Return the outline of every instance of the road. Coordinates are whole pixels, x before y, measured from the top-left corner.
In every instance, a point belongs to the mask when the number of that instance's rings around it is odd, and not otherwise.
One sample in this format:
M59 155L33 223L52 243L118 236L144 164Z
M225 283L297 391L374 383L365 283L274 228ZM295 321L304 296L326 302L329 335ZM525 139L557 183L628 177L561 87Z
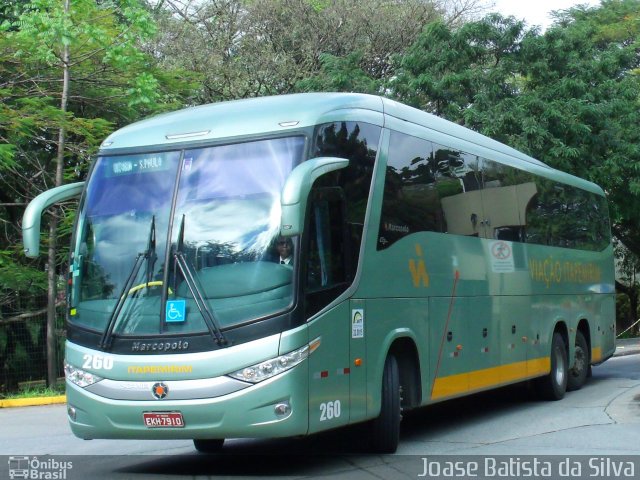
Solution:
M93 455L73 458L74 468L66 478L133 478L182 477L211 478L248 476L302 478L320 478L338 475L350 478L416 478L422 468L422 458L440 455L511 455L592 455L640 455L640 354L612 358L604 364L593 368L593 376L582 390L570 393L560 402L547 402L534 399L526 386L510 387L440 404L406 414L402 424L401 442L396 456L368 456L362 449L365 432L361 429L344 430L302 439L270 440L228 440L222 455L210 456L196 453L190 441L135 441L79 440L72 435L67 426L64 405L0 409L0 455L44 456ZM0 464L0 479L7 470Z

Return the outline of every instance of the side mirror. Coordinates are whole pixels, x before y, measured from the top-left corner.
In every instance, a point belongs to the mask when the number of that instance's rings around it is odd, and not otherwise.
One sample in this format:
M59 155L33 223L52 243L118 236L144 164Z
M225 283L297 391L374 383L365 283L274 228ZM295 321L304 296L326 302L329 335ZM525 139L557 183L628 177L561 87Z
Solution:
M327 173L347 167L350 164L348 159L333 157L318 157L304 162L296 167L291 173L287 179L282 191L281 202L281 224L280 231L281 235L287 237L301 234L304 224L304 218L306 210L307 200L314 182L318 178Z
M34 198L28 205L23 215L22 228L23 243L25 255L29 257L37 257L39 254L40 240L40 227L42 214L50 205L76 197L80 195L84 186L84 181L60 186L46 191Z

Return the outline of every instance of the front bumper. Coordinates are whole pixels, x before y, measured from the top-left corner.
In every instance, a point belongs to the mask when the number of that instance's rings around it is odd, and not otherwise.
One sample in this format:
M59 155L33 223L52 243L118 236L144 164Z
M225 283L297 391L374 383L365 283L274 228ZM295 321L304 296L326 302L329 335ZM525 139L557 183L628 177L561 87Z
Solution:
M263 382L218 397L180 400L172 400L168 397L163 400L119 400L99 396L67 381L67 399L68 407L75 409L75 419L69 416L70 428L77 437L85 439L185 439L283 437L307 434L308 428L308 362L305 361L290 370ZM147 428L143 422L143 412L181 412L184 419L184 428ZM290 411L284 415L275 413L275 405L289 403Z

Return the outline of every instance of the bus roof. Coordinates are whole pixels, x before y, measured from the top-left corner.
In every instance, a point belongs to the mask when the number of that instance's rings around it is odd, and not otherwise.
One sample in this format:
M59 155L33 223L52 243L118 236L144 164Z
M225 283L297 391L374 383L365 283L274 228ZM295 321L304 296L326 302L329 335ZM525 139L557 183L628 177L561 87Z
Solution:
M370 95L342 93L305 93L236 100L198 106L156 116L134 123L115 132L108 137L101 146L101 150L155 146L161 146L198 141L215 140L277 132L308 127L325 121L328 113L349 110L379 112L381 125L383 108L382 98Z
M237 100L197 106L155 116L121 128L107 137L101 146L100 154L114 154L136 149L178 147L186 143L203 142L284 132L334 121L358 120L383 126L387 115L502 154L517 160L517 164L525 168L529 164L538 174L554 177L558 180L601 194L602 190L595 184L551 168L542 162L515 149L460 125L395 101L374 95L351 93L302 93Z

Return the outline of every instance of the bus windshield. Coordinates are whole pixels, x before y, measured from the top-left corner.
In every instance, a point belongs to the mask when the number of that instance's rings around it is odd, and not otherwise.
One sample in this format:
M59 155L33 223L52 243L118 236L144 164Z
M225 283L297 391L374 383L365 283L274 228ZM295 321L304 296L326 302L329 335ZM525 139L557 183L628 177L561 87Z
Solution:
M147 335L206 332L207 323L197 302L204 300L222 329L277 313L289 307L293 301L292 279L294 262L280 263L277 248L280 218L280 194L288 174L302 159L305 137L289 137L169 152L99 157L89 180L78 220L73 256L70 321L75 324L101 332L111 323L115 335ZM177 268L178 255L184 260L187 268Z

